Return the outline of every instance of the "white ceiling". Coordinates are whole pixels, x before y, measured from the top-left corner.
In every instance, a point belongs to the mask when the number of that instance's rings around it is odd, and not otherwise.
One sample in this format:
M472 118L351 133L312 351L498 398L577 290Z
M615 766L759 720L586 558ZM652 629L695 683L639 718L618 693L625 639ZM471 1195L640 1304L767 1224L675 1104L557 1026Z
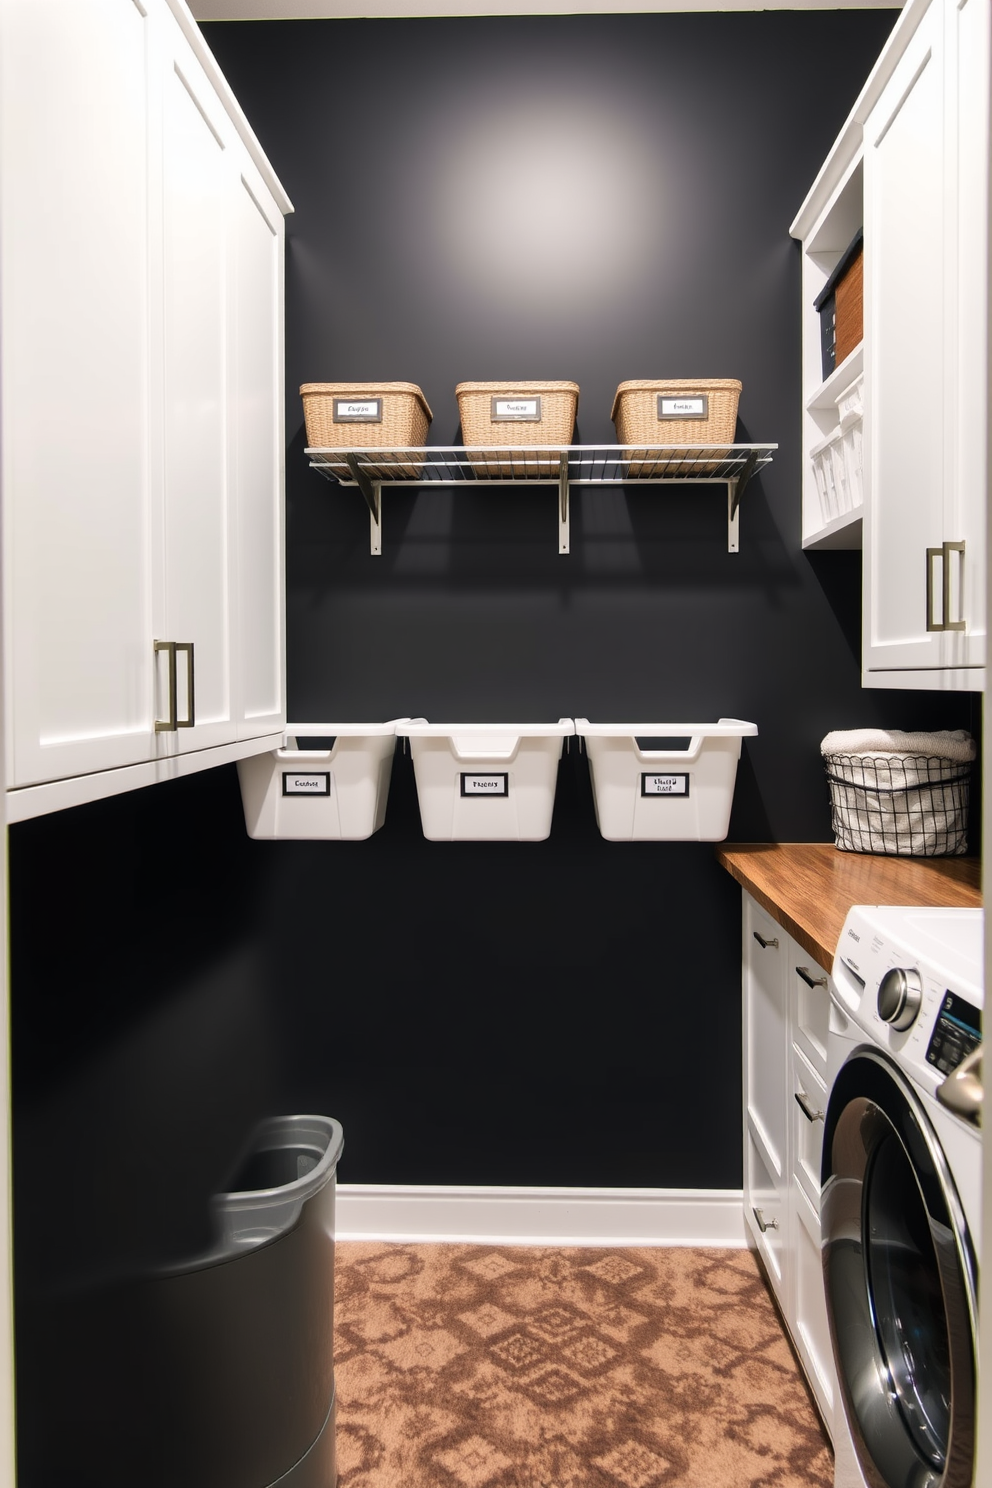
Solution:
M620 0L610 5L601 0L188 0L196 20L234 20L415 17L440 16L679 12L696 11L811 10L861 8L899 8L903 0L830 0L734 0Z

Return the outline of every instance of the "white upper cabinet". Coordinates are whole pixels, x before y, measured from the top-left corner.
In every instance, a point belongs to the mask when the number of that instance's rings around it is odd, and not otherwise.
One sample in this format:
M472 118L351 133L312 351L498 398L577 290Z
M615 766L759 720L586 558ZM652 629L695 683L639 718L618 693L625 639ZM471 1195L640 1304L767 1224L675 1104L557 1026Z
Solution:
M163 284L162 310L164 579L163 634L194 649L183 653L177 680L177 714L188 719L191 687L195 727L178 729L174 739L179 750L226 743L237 735L233 715L230 606L233 575L233 513L229 499L228 398L228 350L229 298L227 236L233 194L225 115L184 38L170 27L163 72L162 120Z
M99 795L265 747L284 722L283 213L291 208L180 0L35 0L5 8L2 19L3 532L5 573L6 719L12 818ZM51 786L71 779L78 783L68 794Z
M943 123L945 90L942 12L939 4L931 5L865 126L866 287L868 418L865 441L869 496L866 566L865 670L939 666L944 657L938 634L927 630L927 551L942 545L945 516L943 495L952 472L945 460L944 389L948 372L946 350L950 220Z
M280 728L285 719L284 642L284 554L282 508L272 502L272 491L284 488L283 317L283 238L281 213L255 171L247 164L236 180L234 209L230 219L233 307L230 365L233 411L230 476L238 515L236 555L238 607L235 624L238 738L248 738Z
M988 380L988 272L989 8L987 0L910 0L791 230L803 242L804 546L857 546L864 545L863 682L874 687L981 690L984 686ZM812 304L842 251L844 234L861 224L864 236L864 343L826 380L819 362L819 319ZM838 492L829 483L847 433L847 462L858 469L840 517L828 505ZM855 404L864 409L860 429L853 428ZM835 448L823 449L836 424Z
M865 685L982 688L985 662L985 522L987 398L987 285L988 7L979 0L933 0L865 124L866 283L868 418L866 446L869 499L865 573Z
M0 262L3 326L2 349L5 654L8 779L17 785L149 759L155 749L153 677L150 661L153 617L153 480L150 455L149 114L146 90L152 43L150 20L131 0L41 0L4 7L0 37Z

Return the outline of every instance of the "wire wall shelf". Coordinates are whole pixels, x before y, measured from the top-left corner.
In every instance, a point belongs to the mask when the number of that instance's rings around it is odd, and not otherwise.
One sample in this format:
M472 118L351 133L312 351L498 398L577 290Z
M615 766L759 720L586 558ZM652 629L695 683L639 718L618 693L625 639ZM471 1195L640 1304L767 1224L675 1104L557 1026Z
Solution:
M586 445L499 448L454 446L381 449L306 448L311 467L332 482L360 489L370 511L371 554L381 555L382 521L382 494L383 488L526 484L555 486L558 494L559 553L569 553L569 494L571 486L722 484L727 488L728 552L739 552L739 508L742 492L753 475L769 463L778 444L709 445L633 447Z

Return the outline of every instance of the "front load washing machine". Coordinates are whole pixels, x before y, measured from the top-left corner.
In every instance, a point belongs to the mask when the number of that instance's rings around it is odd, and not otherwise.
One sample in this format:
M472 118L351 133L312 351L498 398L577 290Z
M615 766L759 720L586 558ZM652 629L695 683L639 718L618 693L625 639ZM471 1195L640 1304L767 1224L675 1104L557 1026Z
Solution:
M971 1488L974 1464L977 1355L977 1263L981 1199L980 1082L983 945L982 910L853 907L844 924L834 963L828 1054L829 1093L824 1128L821 1206L822 1255L828 1317L840 1390L835 1426L836 1488Z

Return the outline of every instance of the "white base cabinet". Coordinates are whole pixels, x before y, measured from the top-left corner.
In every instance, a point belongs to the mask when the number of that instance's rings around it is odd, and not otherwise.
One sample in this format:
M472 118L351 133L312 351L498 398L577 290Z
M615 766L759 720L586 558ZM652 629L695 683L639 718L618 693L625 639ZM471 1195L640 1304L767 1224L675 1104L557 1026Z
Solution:
M826 1044L829 1009L829 981L827 975L750 894L743 894L744 1140L744 1188L745 1220L751 1240L761 1260L828 1430L832 1432L835 1384L820 1261L819 1196L820 1157L826 1099Z
M285 722L283 642L283 213L291 209L180 0L37 0L4 7L0 27L0 288L3 317L2 382L5 705L8 787L28 794L13 814L44 810L49 783L87 776L89 799L116 789L106 773L200 751L268 743Z

